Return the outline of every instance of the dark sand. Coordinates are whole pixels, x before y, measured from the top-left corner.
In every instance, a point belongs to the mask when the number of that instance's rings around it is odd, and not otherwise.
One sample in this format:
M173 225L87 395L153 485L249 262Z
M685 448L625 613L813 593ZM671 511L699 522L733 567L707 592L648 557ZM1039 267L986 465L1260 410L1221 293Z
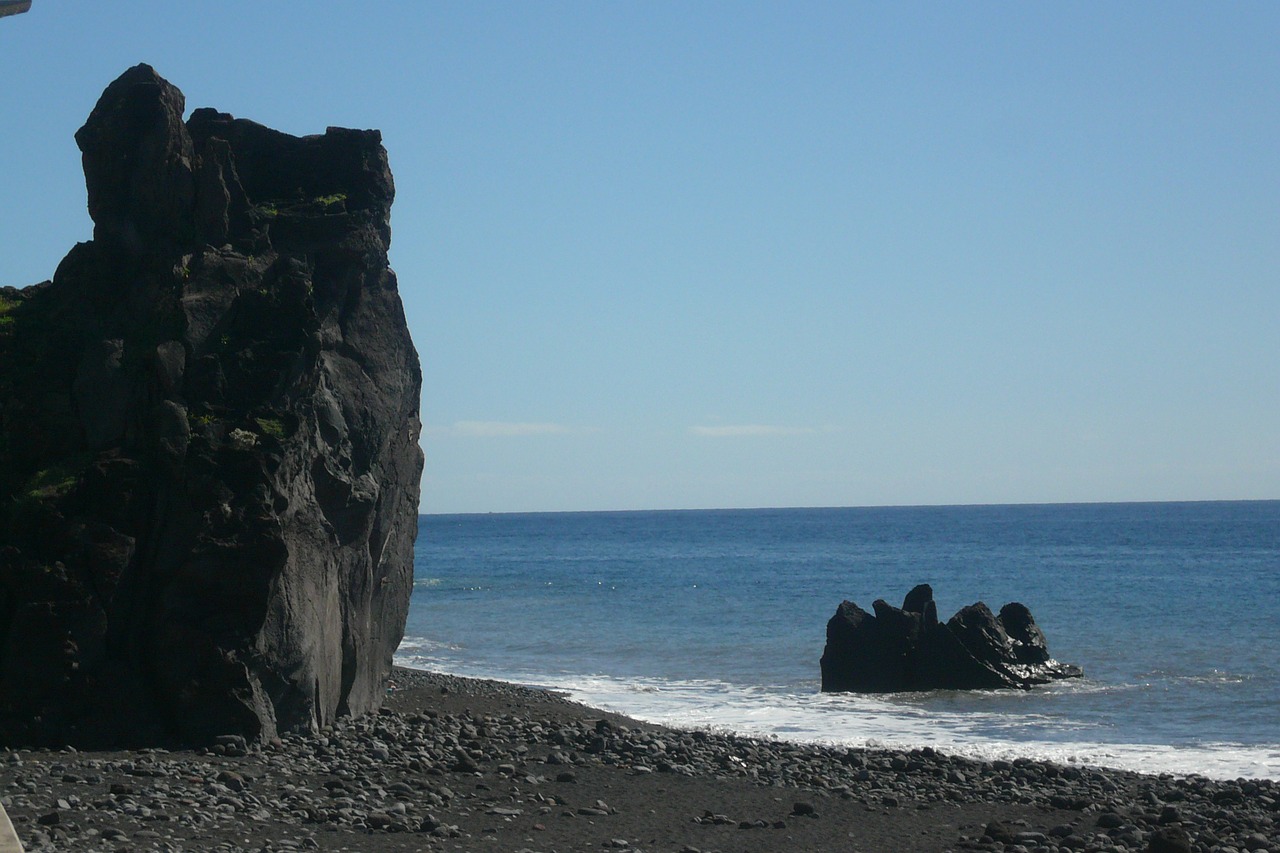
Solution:
M322 736L293 736L246 753L233 742L218 751L145 751L98 753L23 750L0 753L0 796L28 850L141 850L562 851L757 851L1129 850L1280 851L1280 787L1270 782L1226 782L1067 767L1027 761L982 763L933 753L829 749L705 733L673 731L581 706L552 693L514 685L398 670L383 714L340 723Z

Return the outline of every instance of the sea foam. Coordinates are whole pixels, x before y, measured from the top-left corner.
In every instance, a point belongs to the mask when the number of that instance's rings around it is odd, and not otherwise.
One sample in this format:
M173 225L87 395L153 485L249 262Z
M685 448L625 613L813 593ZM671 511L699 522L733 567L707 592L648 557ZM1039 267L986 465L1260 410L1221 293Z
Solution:
M944 752L983 761L1021 757L1066 764L1224 779L1245 778L1280 779L1280 744L1251 745L1212 743L1173 746L1157 744L1108 742L1089 738L1093 727L1076 725L1064 740L1026 738L1028 727L1060 728L1062 721L1050 715L941 711L919 704L919 697L879 696L801 692L758 686L747 687L714 680L619 679L605 675L558 674L496 671L476 667L440 666L447 662L434 652L447 651L447 645L409 638L395 659L399 665L470 677L501 680L559 691L586 705L652 723L687 729L700 729L809 744L903 750L928 746ZM1085 683L1066 689L1101 692L1107 687Z

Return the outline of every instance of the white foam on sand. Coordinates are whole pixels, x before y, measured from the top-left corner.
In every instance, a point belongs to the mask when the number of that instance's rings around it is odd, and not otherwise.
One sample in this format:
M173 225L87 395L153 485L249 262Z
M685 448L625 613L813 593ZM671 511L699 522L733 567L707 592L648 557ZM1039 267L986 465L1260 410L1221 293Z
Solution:
M1067 764L1122 769L1149 773L1196 774L1216 779L1255 778L1280 779L1280 743L1256 745L1224 743L1199 743L1188 745L1113 743L1087 736L1100 733L1083 727L1061 740L1036 739L1032 732L1050 727L1061 729L1064 721L1032 713L939 710L918 701L853 694L829 694L743 686L707 680L620 679L602 675L496 672L449 665L434 654L433 644L411 641L402 646L395 661L402 666L440 671L462 676L493 679L556 689L584 704L646 721L675 727L730 732L757 737L836 746L908 749L929 746L947 753L982 760L1029 758ZM1084 683L1069 690L1100 689Z

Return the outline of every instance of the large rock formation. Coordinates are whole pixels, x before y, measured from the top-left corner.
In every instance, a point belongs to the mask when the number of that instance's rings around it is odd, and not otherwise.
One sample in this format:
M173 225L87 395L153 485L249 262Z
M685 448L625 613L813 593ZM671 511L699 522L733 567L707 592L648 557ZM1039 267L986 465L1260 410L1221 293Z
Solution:
M930 585L922 584L909 591L900 610L879 599L872 604L876 615L868 614L851 601L843 601L827 626L827 641L821 661L822 692L887 692L953 689L1027 688L1061 678L1079 677L1084 674L1079 667L1057 662L1049 655L1045 639L1028 609L1020 603L1005 604L997 617L981 602L963 608L945 624L939 622Z
M422 455L418 446L420 371L387 255L393 183L379 132L333 128L301 139L205 108L183 121L184 96L144 64L109 85L76 138L82 153L95 239L72 248L50 282L0 293L0 744L207 742L222 735L264 738L378 708L409 603Z

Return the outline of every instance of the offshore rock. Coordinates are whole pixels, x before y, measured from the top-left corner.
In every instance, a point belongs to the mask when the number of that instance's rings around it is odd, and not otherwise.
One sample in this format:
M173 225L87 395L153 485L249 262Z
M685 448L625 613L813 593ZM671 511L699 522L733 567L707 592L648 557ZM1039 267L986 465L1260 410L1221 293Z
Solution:
M49 283L0 290L0 640L0 743L100 745L269 739L281 731L313 729L378 708L408 607L422 455L418 445L421 372L387 256L393 183L379 132L329 128L324 134L298 138L211 110L197 110L184 122L182 93L141 64L109 85L76 138L82 153L95 239L72 248Z
M901 609L878 600L873 603L874 616L850 601L843 601L827 626L827 641L821 661L822 692L891 692L942 689L973 689L1026 688L1063 678L1082 677L1081 668L1057 662L1049 654L1044 637L1027 608L1018 602L1005 605L997 617L981 602L963 608L945 624L939 622L931 587L925 583L910 590Z

